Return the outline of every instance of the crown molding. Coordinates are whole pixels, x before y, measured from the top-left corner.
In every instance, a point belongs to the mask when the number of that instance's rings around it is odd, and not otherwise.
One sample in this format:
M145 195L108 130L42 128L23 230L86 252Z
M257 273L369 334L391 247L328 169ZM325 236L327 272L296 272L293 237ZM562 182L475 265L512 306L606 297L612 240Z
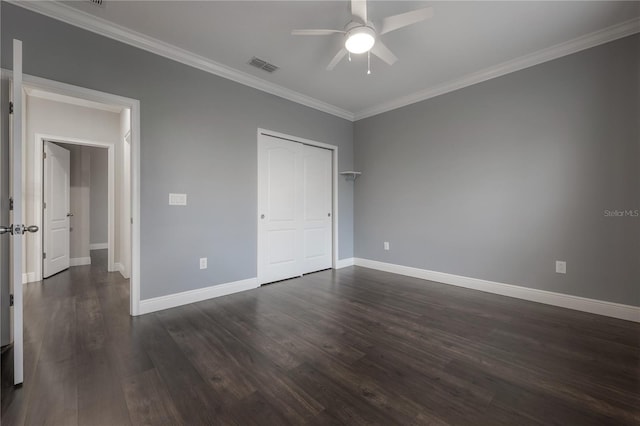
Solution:
M640 32L640 17L620 23L541 50L467 75L461 78L439 85L362 110L354 114L354 121L366 118L396 109L466 87L546 62L634 34Z
M352 121L356 121L396 109L466 87L546 62L640 32L640 18L636 18L579 37L464 76L460 78L382 103L355 113L259 78L175 46L129 29L55 1L32 1L2 0L9 3L118 41L150 52L204 71L329 114Z
M52 18L112 39L150 52L204 71L271 94L314 109L352 121L354 120L354 113L276 84L267 81L196 54L168 43L156 39L55 1L28 1L6 0L11 4Z

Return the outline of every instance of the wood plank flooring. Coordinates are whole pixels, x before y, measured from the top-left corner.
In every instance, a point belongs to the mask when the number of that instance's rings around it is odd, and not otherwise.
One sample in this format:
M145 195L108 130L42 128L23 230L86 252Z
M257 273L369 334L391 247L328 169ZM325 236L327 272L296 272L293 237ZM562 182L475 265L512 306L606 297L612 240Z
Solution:
M177 424L200 425L372 424L469 425L640 425L640 324L593 315L355 267L317 273L238 294L134 318L128 317L129 285L118 273L106 273L106 252L97 251L91 266L75 267L44 282L25 285L25 385L11 388L11 349L2 354L2 425L154 425Z

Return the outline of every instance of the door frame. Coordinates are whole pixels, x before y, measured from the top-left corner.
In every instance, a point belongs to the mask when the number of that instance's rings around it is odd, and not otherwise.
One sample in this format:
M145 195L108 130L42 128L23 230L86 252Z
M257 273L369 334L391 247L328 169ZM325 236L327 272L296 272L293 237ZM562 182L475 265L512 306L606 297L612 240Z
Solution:
M130 315L135 316L140 315L140 285L141 279L140 256L140 154L141 127L140 120L140 100L121 96L69 84L30 75L23 73L23 83L30 88L34 88L58 94L100 103L120 106L130 110L131 120L131 149L130 153L131 171L130 187L131 191L131 252L130 289ZM2 69L2 74L11 79L13 74L11 70ZM23 136L23 150L28 141Z
M43 202L44 190L44 160L43 156L44 146L44 142L49 142L90 147L106 148L108 157L108 188L107 193L108 201L107 205L108 215L108 271L112 272L117 270L114 260L115 236L115 145L111 143L37 133L35 135L35 151L33 168L34 172L35 189L33 199L33 211L37 226L42 229L41 238L37 238L34 246L36 253L40 253L41 258L44 251L44 244L43 244L45 229ZM35 281L41 281L43 278L43 261L36 262L35 275Z
M332 269L337 269L339 256L338 250L339 234L338 184L339 180L338 163L338 146L290 135L262 128L257 128L257 146L256 154L258 152L261 141L264 136L269 136L284 140L311 146L332 150L332 234ZM260 283L260 262L261 258L260 251L261 236L259 230L260 222L259 199L259 195L256 191L257 197L256 216L257 246L256 257L257 264L256 275ZM256 162L256 171L258 168L259 155ZM258 187L258 181L256 181L256 190Z

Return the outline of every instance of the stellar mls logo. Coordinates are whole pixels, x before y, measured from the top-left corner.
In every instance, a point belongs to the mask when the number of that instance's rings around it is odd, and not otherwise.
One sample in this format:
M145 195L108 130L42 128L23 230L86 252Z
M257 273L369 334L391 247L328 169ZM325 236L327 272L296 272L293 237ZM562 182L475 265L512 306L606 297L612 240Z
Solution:
M604 216L607 217L640 217L640 209L630 210L619 210L615 209L617 210L604 210Z

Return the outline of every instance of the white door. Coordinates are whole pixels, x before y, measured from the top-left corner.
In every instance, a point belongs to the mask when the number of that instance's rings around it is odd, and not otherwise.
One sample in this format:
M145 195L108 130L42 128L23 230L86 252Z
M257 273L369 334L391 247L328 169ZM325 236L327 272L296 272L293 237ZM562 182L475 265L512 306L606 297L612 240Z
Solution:
M13 72L11 88L12 110L9 125L10 141L9 145L10 155L10 193L12 207L10 213L11 226L2 228L3 233L11 235L10 252L10 291L13 296L13 306L11 310L14 363L14 384L19 384L23 382L24 373L23 320L22 278L23 274L23 236L25 232L37 232L38 228L34 226L25 227L23 222L22 201L22 156L23 122L22 118L23 98L22 75L22 43L18 40L13 40Z
M258 283L262 284L299 276L303 274L329 268L332 264L332 151L260 134L258 145Z
M330 268L332 263L332 154L330 150L307 145L303 146L303 180L304 184L303 225L304 230L303 273L307 273Z
M44 249L43 264L43 277L47 278L70 267L70 151L50 142L44 142L44 149L44 226L43 245Z
M302 209L303 186L299 177L302 170L302 144L289 142L261 134L258 146L258 272L259 285L301 275L302 243L300 236L303 228Z

